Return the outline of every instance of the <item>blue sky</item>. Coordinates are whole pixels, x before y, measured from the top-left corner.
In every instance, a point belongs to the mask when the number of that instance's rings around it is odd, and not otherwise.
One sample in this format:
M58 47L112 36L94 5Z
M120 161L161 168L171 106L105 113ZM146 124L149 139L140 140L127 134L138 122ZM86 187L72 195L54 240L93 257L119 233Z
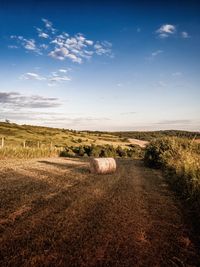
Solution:
M162 4L157 1L10 1L0 1L0 120L8 119L13 122L66 128L98 130L152 130L169 129L200 130L200 91L199 87L200 81L200 4L196 1L162 1Z

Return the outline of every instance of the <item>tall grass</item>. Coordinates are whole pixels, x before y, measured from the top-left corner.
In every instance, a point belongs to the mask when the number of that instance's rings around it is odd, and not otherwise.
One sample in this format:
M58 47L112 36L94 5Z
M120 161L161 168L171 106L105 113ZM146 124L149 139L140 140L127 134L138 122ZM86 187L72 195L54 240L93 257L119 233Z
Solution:
M163 169L169 181L173 186L177 190L181 196L188 200L193 207L198 213L200 210L200 146L192 140L188 140L179 138L163 138L152 141L146 148L144 159L147 166Z
M45 157L51 157L58 156L60 152L60 149L39 148L32 148L28 147L24 148L20 147L3 147L5 148L0 148L0 159L21 158L19 159L21 159Z

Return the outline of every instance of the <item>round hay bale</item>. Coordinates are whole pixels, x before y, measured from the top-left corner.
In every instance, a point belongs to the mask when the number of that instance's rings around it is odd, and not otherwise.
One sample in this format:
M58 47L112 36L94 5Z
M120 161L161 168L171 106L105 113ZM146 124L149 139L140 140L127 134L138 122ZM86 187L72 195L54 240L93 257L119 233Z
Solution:
M116 162L114 158L94 158L90 160L90 169L91 173L102 174L114 173L116 170Z

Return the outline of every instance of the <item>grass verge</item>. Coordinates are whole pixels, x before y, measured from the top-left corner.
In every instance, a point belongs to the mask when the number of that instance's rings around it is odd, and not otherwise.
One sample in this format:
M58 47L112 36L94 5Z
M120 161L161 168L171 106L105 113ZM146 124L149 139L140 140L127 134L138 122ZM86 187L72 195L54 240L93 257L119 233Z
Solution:
M194 140L189 140L178 138L172 137L174 138L163 138L152 141L146 148L144 158L145 164L150 167L163 169L169 182L182 198L186 200L189 203L191 210L192 208L200 221L200 214L199 216L200 206L200 145L194 142Z

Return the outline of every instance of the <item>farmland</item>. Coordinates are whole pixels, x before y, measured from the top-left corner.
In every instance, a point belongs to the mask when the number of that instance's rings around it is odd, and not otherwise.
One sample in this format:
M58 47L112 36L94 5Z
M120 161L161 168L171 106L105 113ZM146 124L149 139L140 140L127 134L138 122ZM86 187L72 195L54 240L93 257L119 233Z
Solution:
M0 137L4 137L4 147L0 149L0 248L0 266L128 266L200 266L198 227L199 195L199 143L195 141L199 133L180 132L154 133L157 137L153 138L152 133L144 132L140 133L143 140L137 139L138 133L116 133L79 131L5 123L0 123ZM114 174L100 175L89 173L89 158L92 156L98 157L109 156L115 157L117 162L117 170ZM178 136L182 135L182 138L174 137L174 133Z
M182 266L199 266L198 248L192 238L192 231L186 222L182 204L178 201L159 171L145 168L142 162L137 160L118 160L118 169L116 173L111 175L94 175L89 173L87 159L50 158L26 160L9 160L0 162L1 222L1 249L0 266L7 266Z

